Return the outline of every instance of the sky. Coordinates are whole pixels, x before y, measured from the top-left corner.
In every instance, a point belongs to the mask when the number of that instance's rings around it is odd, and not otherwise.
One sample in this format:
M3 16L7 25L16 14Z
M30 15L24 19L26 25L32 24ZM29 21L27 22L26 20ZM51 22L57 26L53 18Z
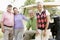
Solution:
M7 6L7 5L11 4L16 7L20 7L20 6L24 5L25 0L18 0L17 2L17 0L13 3L12 4L13 0L11 3L11 0L0 0L0 10L5 11Z
M17 7L18 8L22 6L22 4L23 6L26 0L15 0L15 1L16 2L12 3L13 1L14 0L0 0L0 10L5 11L8 4L12 4L13 5L13 7ZM60 0L55 0L56 2L60 2ZM36 2L42 1L40 0L36 0Z

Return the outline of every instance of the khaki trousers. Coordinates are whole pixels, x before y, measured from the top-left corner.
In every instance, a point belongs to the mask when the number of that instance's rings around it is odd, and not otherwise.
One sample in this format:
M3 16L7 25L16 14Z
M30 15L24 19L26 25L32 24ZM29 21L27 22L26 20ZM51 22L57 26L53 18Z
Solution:
M49 28L46 32L46 36L45 37L43 36L44 30L42 30L38 29L39 34L37 35L35 40L48 40L51 34L52 37L52 35L50 31L50 30Z
M34 30L29 30L31 31L26 31L24 34L24 40L31 40L32 38L36 33L36 31Z
M11 28L4 26L4 32L5 30L4 34L3 32L4 36L3 40L13 40L13 28Z

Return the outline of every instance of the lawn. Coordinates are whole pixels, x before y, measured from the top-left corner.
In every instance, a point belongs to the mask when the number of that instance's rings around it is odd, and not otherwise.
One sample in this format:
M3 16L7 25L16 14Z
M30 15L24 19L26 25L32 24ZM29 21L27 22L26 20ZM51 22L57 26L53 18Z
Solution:
M0 29L0 39L3 38L3 33L1 31L1 27Z

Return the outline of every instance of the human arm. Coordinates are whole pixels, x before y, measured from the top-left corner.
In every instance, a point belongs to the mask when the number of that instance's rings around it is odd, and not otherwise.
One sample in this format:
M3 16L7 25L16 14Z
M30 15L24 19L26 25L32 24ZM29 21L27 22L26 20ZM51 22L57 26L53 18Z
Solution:
M29 30L31 26L30 27L30 22L28 21L26 26L27 28L27 30Z
M4 33L4 26L5 14L2 14L1 23L2 32Z
M23 19L26 21L30 20L24 15L22 15Z
M47 21L46 26L44 32L44 37L46 34L46 32L48 28L50 19L50 14L46 9L46 17Z

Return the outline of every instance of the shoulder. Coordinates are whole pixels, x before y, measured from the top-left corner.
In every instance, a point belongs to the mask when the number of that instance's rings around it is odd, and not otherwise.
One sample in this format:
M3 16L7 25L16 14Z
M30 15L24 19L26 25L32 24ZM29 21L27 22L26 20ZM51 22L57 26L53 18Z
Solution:
M33 12L38 13L39 13L37 9Z
M46 15L49 16L50 14L50 13L47 9L46 11Z
M37 19L36 15L34 18L35 22Z
M3 12L2 15L6 15L7 13L8 12Z
M39 15L39 13L37 9L35 12L35 16Z
M48 12L48 10L45 11Z
M19 17L20 16L24 15L22 13L18 13Z
M21 13L18 14L23 16L25 16Z

